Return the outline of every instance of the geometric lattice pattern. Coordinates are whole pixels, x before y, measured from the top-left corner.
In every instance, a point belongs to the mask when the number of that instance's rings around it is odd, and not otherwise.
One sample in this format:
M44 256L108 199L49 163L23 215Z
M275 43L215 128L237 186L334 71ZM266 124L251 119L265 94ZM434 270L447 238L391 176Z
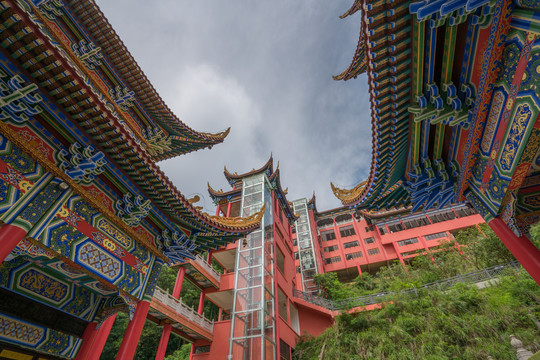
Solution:
M19 322L12 319L0 316L0 338L5 338L13 340L29 345L35 345L42 339L43 335L43 329L38 328L26 323Z
M109 279L113 279L119 275L120 271L120 263L102 251L92 244L88 243L81 248L80 253L80 260Z

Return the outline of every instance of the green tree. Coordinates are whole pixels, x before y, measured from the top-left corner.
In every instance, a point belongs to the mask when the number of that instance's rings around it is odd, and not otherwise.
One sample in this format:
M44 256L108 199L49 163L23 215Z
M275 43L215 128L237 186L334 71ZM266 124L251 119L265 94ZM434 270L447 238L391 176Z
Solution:
M335 300L340 300L348 298L354 296L355 294L350 288L339 281L336 272L329 272L331 273L317 274L314 277L314 281L319 287L328 299Z
M534 245L539 249L540 249L540 222L532 226L531 227L529 233L530 231L530 238Z
M461 246L466 256L473 262L477 269L493 266L515 260L513 256L503 243L487 224L481 224L477 227L472 227L461 231L455 236L456 240Z
M515 359L515 352L510 343L509 334L515 334L532 352L540 350L540 338L532 314L537 313L540 306L540 289L527 273L522 270L508 276L503 276L498 284L481 290L472 285L458 284L445 292L431 291L420 297L409 295L396 295L391 303L386 303L381 310L359 312L351 314L345 312L337 317L334 325L315 338L307 336L302 337L294 352L294 358L298 360L312 359L316 360L365 359L438 359L484 359L491 355L495 359Z

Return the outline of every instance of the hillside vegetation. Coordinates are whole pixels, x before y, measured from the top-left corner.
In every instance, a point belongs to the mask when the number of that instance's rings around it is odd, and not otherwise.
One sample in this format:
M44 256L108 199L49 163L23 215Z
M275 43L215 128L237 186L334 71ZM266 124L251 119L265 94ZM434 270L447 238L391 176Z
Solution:
M299 360L348 359L487 359L488 355L495 359L516 359L516 354L510 343L511 334L522 340L529 350L535 352L540 350L540 331L534 321L540 317L540 286L523 270L509 270L496 285L481 290L473 285L458 284L446 291L421 291L419 296L405 295L395 295L391 303L384 304L381 310L351 314L343 313L337 317L334 325L316 338L304 335L295 350L294 358ZM365 274L357 278L353 283L345 285L339 282L334 274L317 275L317 280L327 298L335 300L384 291L394 291L428 283L513 260L512 256L492 231L486 225L463 231L456 235L459 246L454 242L442 244L439 251L416 257L406 270L399 262L383 269L374 276ZM535 242L540 231L537 226L532 232Z

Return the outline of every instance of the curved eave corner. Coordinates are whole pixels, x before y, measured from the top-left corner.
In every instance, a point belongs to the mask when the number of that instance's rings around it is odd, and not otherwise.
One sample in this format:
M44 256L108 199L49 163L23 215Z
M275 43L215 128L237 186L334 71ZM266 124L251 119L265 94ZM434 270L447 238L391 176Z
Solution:
M333 80L343 80L345 81L350 79L355 78L359 75L366 72L367 68L367 59L365 41L364 27L363 17L360 24L360 32L356 50L352 60L348 68L338 75L332 76Z
M208 192L214 203L218 204L221 200L226 199L230 197L237 196L241 196L241 188L234 189L226 192L221 189L217 190L213 189L208 181L207 185L208 189Z
M205 148L211 148L215 145L223 142L230 132L230 127L226 130L218 133L198 133L194 131L192 133L188 134L173 133L168 136L168 143L165 149L158 149L155 154L151 155L151 159L156 162L165 160Z
M340 16L338 16L342 19L343 19L348 16L352 15L361 9L361 0L355 0L351 7L343 14Z
M227 228L233 234L245 234L260 228L260 224L265 211L266 206L264 203L259 211L247 217L229 217L213 216L206 214L204 215L214 223L218 224L222 227Z
M278 162L278 166L269 179L271 183L275 185L277 198L282 204L285 210L286 214L288 220L291 225L299 219L299 215L294 214L291 204L286 197L288 191L286 190L284 191L281 186L280 179L279 164Z
M352 206L358 203L361 199L365 188L369 181L365 180L357 185L351 189L342 189L337 187L332 183L330 183L332 191L337 198L341 201L343 205L348 206Z
M242 182L242 179L250 176L264 172L266 173L269 178L273 173L273 158L272 153L269 159L265 165L258 169L253 169L250 171L242 174L238 174L237 172L233 173L229 172L224 165L224 175L227 180L231 186L238 187L237 184Z

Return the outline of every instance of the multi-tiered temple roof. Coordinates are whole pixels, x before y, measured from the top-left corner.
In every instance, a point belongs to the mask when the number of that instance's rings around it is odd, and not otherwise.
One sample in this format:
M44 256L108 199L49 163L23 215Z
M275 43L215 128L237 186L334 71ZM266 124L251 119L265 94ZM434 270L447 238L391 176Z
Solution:
M228 132L213 134L196 132L179 120L164 103L93 1L74 0L63 3L41 2L36 6L30 3L23 9L7 0L0 4L0 15L2 22L0 36L4 56L14 60L3 73L6 78L19 76L14 91L34 91L36 107L33 126L37 134L42 133L71 152L71 144L78 143L82 149L92 145L93 153L100 153L101 172L95 176L93 192L105 192L101 198L112 197L112 202L128 193L148 200L145 224L159 233L167 229L172 233L180 230L188 236L197 233L198 251L216 247L242 233L258 227L256 219L226 219L207 215L181 194L155 163L161 160L214 145L223 141ZM0 123L0 130L11 141L33 153L42 166L57 174L78 194L121 229L156 253L160 245L155 240L150 242L135 233L131 226L119 218L117 210L107 207L103 201L89 195L89 183L83 184L60 169L54 158L40 157L39 150L27 146L16 125ZM57 151L58 146L51 144L51 154Z
M283 190L280 181L279 163L274 171L273 167L273 158L271 155L269 159L261 168L252 170L242 174L234 173L229 172L225 166L224 173L225 177L233 189L229 191L215 190L208 183L208 191L215 204L227 203L233 200L239 200L242 195L242 179L259 174L265 174L271 184L275 189L276 196L283 209L288 220L291 224L298 219L297 217L293 212L291 205L286 199L287 189Z

